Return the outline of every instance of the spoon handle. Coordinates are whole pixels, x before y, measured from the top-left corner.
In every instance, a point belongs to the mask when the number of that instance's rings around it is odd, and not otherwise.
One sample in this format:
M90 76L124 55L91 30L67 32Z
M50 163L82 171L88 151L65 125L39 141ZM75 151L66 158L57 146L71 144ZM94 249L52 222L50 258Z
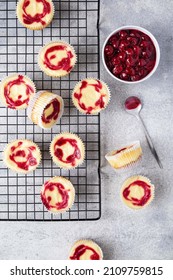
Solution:
M139 119L142 125L143 129L143 130L145 134L146 139L150 149L158 164L161 169L163 169L163 166L156 151L150 136L147 130L143 121L143 120L139 114L137 117L138 121Z

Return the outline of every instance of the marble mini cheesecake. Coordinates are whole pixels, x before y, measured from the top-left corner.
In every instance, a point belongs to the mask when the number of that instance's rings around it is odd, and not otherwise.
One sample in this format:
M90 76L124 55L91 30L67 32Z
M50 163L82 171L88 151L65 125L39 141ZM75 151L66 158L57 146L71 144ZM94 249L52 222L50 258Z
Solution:
M53 213L61 213L65 212L70 208L72 207L74 201L75 195L75 190L71 182L65 178L63 177L57 177L50 178L47 182L46 181L42 187L41 192L41 200L44 205L47 209L49 211Z
M71 71L75 65L77 57L76 56L75 51L73 47L67 43L63 41L59 41L55 42L51 42L46 45L40 50L38 58L38 63L40 68L43 72L49 76L54 77L60 77L68 75Z
M118 170L127 168L131 166L135 163L138 162L142 155L142 149L140 143L140 141L136 141L126 146L120 148L116 150L110 151L112 152L107 153L105 157L109 163L114 169Z
M66 169L72 169L82 164L84 160L85 154L85 148L83 143L81 139L76 135L72 133L62 133L57 135L56 135L51 143L50 148L50 152L53 160L55 164L56 164L60 167Z
M47 91L40 91L42 92L37 92L33 99L30 102L27 111L28 116L34 124L38 125L39 126L44 129L49 129L53 127L60 119L63 113L64 107L64 103L62 97L60 96Z
M36 90L34 83L26 76L17 73L12 75L8 76L1 81L0 86L0 100L6 107L17 110L21 109L25 109L28 105L30 100L32 99L35 94Z
M3 153L3 160L6 166L10 169L18 173L23 173L25 174L33 171L37 168L40 163L41 159L41 153L39 147L33 142L29 140L25 139L19 139L21 140L17 140L13 141L6 146Z
M110 100L110 92L108 86L103 82L97 79L92 78L88 78L79 82L75 87L72 94L72 99L73 103L75 106L81 113L86 114L96 114L105 109L107 106Z
M140 209L145 207L150 204L154 197L154 186L148 178L144 176L138 175L137 176L133 176L127 179L124 183L121 189L121 197L123 202L129 207L133 209Z
M18 2L16 11L17 17L20 23L25 27L32 30L39 30L43 29L48 26L51 22L53 18L54 14L54 8L53 1L51 0L19 0Z
M103 258L103 254L101 249L96 243L91 240L80 240L76 242L71 249L69 255L69 260L102 260Z

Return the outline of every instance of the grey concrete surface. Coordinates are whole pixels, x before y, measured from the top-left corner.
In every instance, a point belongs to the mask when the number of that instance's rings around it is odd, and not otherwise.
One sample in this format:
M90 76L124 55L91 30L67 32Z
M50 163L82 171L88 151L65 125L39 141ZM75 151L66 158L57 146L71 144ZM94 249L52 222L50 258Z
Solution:
M100 23L101 45L108 34L119 26L131 24L143 26L152 32L158 40L161 50L161 60L157 72L146 82L136 85L125 85L115 81L108 75L101 64L101 78L109 84L112 94L111 104L101 115L102 169L102 218L96 222L68 222L46 223L14 222L10 223L0 222L0 259L66 259L71 246L76 239L91 238L100 244L103 250L105 259L173 259L173 189L172 185L173 155L172 141L173 135L172 123L173 119L172 109L173 97L172 89L173 85L173 23L172 19L173 1L165 0L142 1L138 0L106 0L101 0L101 18ZM155 199L151 205L142 211L133 211L125 207L121 202L119 196L119 190L125 178L136 173L148 176L156 187ZM141 140L144 152L143 162L128 172L117 174L109 167L104 159L105 153L116 146L124 144L137 139ZM123 109L123 101L132 94L139 96L144 104L142 115L165 169L159 169L149 150L142 131L139 126L136 119L126 113Z

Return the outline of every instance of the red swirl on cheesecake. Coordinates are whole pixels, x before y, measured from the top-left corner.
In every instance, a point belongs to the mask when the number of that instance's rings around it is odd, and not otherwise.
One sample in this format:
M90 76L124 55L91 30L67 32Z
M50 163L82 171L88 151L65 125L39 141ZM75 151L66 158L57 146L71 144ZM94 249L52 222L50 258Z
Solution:
M30 100L33 96L35 93L35 87L33 82L27 77L22 75L16 74L15 75L9 76L4 79L1 83L0 88L0 93L2 102L9 108L14 109L22 109L27 107Z
M26 27L32 30L40 30L46 27L52 20L54 13L54 8L52 0L20 0L17 5L17 15L20 22Z
M44 19L46 15L51 13L51 6L49 2L50 1L44 0L24 0L22 8L23 8L23 22L28 25L29 25L35 22L39 22L43 25L47 24L46 23ZM35 1L36 5L41 3L43 7L42 11L41 13L37 13L33 16L27 12L27 9L29 5L33 5L33 1L34 3Z
M92 78L88 78L79 82L75 87L73 91L72 96L73 102L77 109L83 113L88 114L94 114L98 113L102 110L105 109L108 104L110 97L110 93L108 88L106 84L101 81L97 79Z
M121 192L122 198L125 204L130 207L136 209L142 208L143 207L149 204L152 200L154 196L154 187L151 183L149 179L143 176L134 176L128 179L127 179L123 185Z
M64 45L56 45L58 46L53 46L47 49L44 55L44 62L43 62L47 68L48 68L55 71L59 70L63 70L67 72L70 72L73 66L71 65L71 61L74 55L71 50L68 50L68 46ZM59 55L61 51L63 51L67 54L63 56L59 59L60 56ZM51 61L55 59L57 58L58 62L56 64Z
M42 118L42 122L46 124L48 124L52 122L52 118L55 122L56 121L59 115L60 111L60 103L57 99L53 99L45 108L43 112ZM50 114L45 113L50 109L51 106L52 108L52 110Z
M151 196L151 186L146 183L142 181L138 180L132 183L127 187L125 188L123 192L123 196L126 200L130 201L133 205L139 206L143 206L147 203ZM135 185L136 187L136 185L140 188L142 188L144 193L142 197L141 195L141 198L136 198L132 196L131 195L131 190L132 190Z
M70 133L63 133L56 136L55 137L51 143L50 147L50 151L53 161L59 166L66 169L74 168L81 164L83 162L85 154L84 145L82 141L77 135Z
M91 253L90 258L90 260L100 260L100 257L98 253L91 247L87 246L83 244L80 245L76 248L74 253L73 256L70 256L71 261L72 260L80 260L80 259L82 256L83 255L87 252L85 251L89 251Z
M54 145L54 154L58 159L64 163L67 163L73 165L71 166L75 166L76 162L76 158L78 161L81 157L81 153L76 139L73 139L62 137L59 139L58 139ZM62 146L66 144L70 144L73 149L74 149L73 153L69 155L64 159L64 154Z
M76 55L74 50L72 46L71 47L68 43L61 41L57 41L59 42L51 42L43 47L40 52L39 54L39 58L38 63L42 71L43 71L48 75L54 77L59 77L64 76L70 73L76 62Z
M4 161L6 165L6 166L15 171L21 173L27 173L36 169L40 162L41 158L40 150L36 144L29 140L16 140L7 145L7 146L4 151Z
M42 188L41 193L41 199L44 206L46 207L48 211L55 213L57 212L61 213L68 210L72 205L74 201L75 191L73 186L70 181L62 177L54 177L45 182L45 183Z
M69 195L68 194L68 190L66 190L62 184L58 183L46 182L44 186L44 190L41 195L41 198L43 203L48 210L52 210L52 209L56 210L60 210L66 208L68 204ZM62 201L58 201L54 204L50 202L54 199L52 199L51 193L54 194L54 192L57 192L60 197L60 200ZM48 195L46 194L49 193Z
M96 243L91 240L80 240L76 242L71 249L69 256L69 259L72 260L99 260L103 259L103 254L101 249Z
M37 160L33 155L33 151L37 150L35 146L29 146L26 148L22 148L23 141L19 141L17 146L12 146L11 149L11 155L9 156L10 160L14 162L17 166L19 168L28 171L31 165L32 166L36 166L37 164ZM21 162L18 158L22 159L22 161Z

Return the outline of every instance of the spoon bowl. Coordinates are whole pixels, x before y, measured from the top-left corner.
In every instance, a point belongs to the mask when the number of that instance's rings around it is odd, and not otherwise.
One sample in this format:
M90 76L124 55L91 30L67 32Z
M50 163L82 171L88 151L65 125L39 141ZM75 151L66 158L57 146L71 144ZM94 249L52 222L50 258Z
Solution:
M127 98L124 105L125 106L125 110L130 114L135 116L139 116L138 115L142 108L142 104L139 98L135 96L130 96L132 97Z

